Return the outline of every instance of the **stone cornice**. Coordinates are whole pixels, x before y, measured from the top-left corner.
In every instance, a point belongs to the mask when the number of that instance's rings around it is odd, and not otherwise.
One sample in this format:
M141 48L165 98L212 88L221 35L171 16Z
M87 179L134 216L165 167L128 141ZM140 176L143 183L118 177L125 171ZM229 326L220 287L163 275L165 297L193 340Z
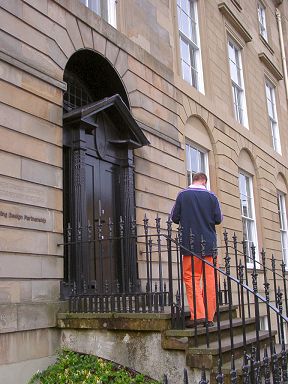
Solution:
M67 84L64 82L56 79L52 77L52 76L37 69L32 67L28 62L26 64L24 61L14 57L10 54L0 51L0 60L1 60L8 63L13 66L38 78L64 91L68 90L67 89Z
M251 41L252 37L245 27L234 14L225 2L223 2L218 5L218 9L229 22L233 27L236 30L246 43Z
M266 67L269 71L278 81L283 79L283 76L279 69L277 68L264 52L262 52L258 54L258 56L260 60Z

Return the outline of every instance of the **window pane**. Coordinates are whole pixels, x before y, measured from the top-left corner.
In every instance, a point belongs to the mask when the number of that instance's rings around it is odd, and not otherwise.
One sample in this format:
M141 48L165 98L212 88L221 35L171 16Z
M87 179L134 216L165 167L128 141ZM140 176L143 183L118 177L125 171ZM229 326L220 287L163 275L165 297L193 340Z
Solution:
M275 90L274 86L269 83L271 82L266 81L265 87L266 89L266 93L267 109L270 122L271 132L272 138L272 142L274 150L281 154L281 146L280 139L279 128L277 120L277 115L275 101Z
M260 3L258 3L258 16L259 26L260 34L266 39L267 39L267 35L266 20L265 10L264 6Z
M80 0L81 2L82 3L90 9L99 15L101 15L101 7L100 0Z
M247 263L252 263L252 256L251 247L254 243L255 248L257 245L256 226L254 214L254 203L253 194L251 189L252 185L252 179L248 176L241 173L239 175L239 184L240 200L242 220L243 230L243 239L246 244L248 257ZM258 259L258 257L256 251L256 255Z
M187 176L188 184L192 183L192 175L198 172L202 172L207 173L206 167L205 156L205 152L197 148L192 146L193 145L186 144L186 162Z
M180 48L181 50L181 55L182 61L183 59L186 63L190 63L190 55L189 44L182 39L180 40L181 42Z
M80 0L81 2L82 3L94 12L100 16L108 22L115 27L116 27L116 17L115 8L116 4L115 0Z
M235 117L237 121L244 125L247 121L246 112L246 107L244 91L244 86L242 77L241 54L240 50L236 44L231 40L228 43L228 49L229 61L230 73L232 85L232 91L233 97L234 111Z
M193 172L196 173L198 170L198 161L197 150L195 148L191 148L191 167Z
M197 89L201 90L203 89L202 76L202 69L200 53L200 49L198 41L198 33L199 35L197 16L197 2L194 0L177 0L178 23L180 34L180 47L182 71L183 80L184 79Z
M200 155L200 166L199 168L201 168L198 170L205 173L206 172L205 167L205 158L204 153L200 152L199 151Z
M287 224L287 216L285 200L286 195L282 193L278 193L277 200L278 204L279 222L280 227L281 243L282 254L283 260L287 267L288 263L288 245Z

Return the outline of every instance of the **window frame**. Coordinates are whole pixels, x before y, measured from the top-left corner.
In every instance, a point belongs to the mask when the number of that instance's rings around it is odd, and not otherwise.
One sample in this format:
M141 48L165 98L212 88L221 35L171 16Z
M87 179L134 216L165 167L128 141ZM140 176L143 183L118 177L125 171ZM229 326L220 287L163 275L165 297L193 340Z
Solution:
M234 114L235 120L244 126L249 129L247 108L245 87L243 71L242 54L242 47L235 40L232 36L228 35L228 45L227 43L228 51L228 59L230 76L232 92L232 97ZM231 68L233 64L236 68L237 78L237 82L234 80ZM232 47L235 58L235 63L233 59L230 54L230 47ZM242 109L242 113L240 112Z
M179 38L179 46L180 58L181 70L182 78L201 93L205 94L204 84L203 69L201 49L200 34L199 27L198 4L198 0L177 0L176 5L177 11L177 15ZM189 36L182 30L181 15L183 12L191 22L186 28L191 32ZM185 44L187 48L189 60L185 60L182 50L182 44ZM181 6L183 1L189 4L190 10L189 15ZM182 68L185 64L188 68L189 77L188 80L185 76L186 71ZM193 39L192 32L194 29L194 42ZM194 14L194 21L191 15ZM195 24L193 29L192 23ZM193 62L195 59L195 63Z
M246 244L247 257L246 262L247 260L247 268L254 268L253 261L251 255L251 251L249 243L254 244L255 248L255 252L256 268L260 268L259 261L258 241L257 230L256 215L254 194L253 183L253 176L243 170L239 170L238 177L239 190L240 204L241 218L242 222L243 240ZM251 217L243 215L244 210L243 208L241 194L242 196L240 185L240 176L243 176L245 179L245 187L247 202L250 198ZM252 239L249 238L249 231L247 228L247 223L253 224L251 228L252 232ZM247 240L244 240L244 224L246 228L245 232L246 234ZM249 191L247 191L247 182L248 180ZM250 191L250 195L246 194ZM249 208L249 203L247 203L247 204Z
M185 158L186 178L187 183L188 181L188 186L192 184L192 179L193 173L200 172L204 172L207 176L208 180L207 185L208 190L210 186L209 177L209 167L208 150L191 141L187 141L185 144ZM188 160L191 166L192 157L190 155L191 148L197 151L197 155L199 153L204 156L203 157L204 170L200 169L197 167L198 169L193 172L192 167L188 167ZM187 152L187 148L188 146L189 150Z
M276 88L275 86L269 79L265 78L265 90L266 100L267 112L269 120L270 130L272 138L272 142L273 148L276 152L282 155L281 143L279 126L278 121L276 102ZM269 101L271 103L272 115L270 115ZM268 96L267 91L267 87L269 89L270 99Z
M94 12L105 20L111 25L115 28L117 28L116 6L116 0L84 0L80 0L80 2L92 11ZM101 9L102 5L106 1L107 15L104 15Z
M286 271L288 268L288 229L287 218L286 199L286 195L285 193L278 190L277 193L277 198L278 212L279 222L280 232L281 248L282 258L285 264Z
M260 1L258 1L257 6L258 24L259 28L259 32L263 39L267 42L268 42L267 20L266 15L266 8L262 2Z

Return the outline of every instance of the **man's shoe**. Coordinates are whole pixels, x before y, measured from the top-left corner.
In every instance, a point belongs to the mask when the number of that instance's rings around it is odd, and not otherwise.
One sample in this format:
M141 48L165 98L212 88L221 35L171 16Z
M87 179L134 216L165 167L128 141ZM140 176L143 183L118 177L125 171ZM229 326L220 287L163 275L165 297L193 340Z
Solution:
M191 320L187 320L185 323L185 327L188 328L194 328L205 324L205 319L203 318L204 319Z
M207 327L213 327L215 325L213 321L208 321L207 323ZM204 327L206 327L206 321L204 324Z

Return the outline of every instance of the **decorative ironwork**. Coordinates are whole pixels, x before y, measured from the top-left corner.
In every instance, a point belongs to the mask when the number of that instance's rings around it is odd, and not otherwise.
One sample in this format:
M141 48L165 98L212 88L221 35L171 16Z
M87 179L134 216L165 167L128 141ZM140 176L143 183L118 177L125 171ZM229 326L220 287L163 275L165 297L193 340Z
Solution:
M123 216L116 224L109 220L107 224L100 221L94 224L89 222L85 225L78 223L74 229L69 223L66 231L65 252L71 255L71 249L81 249L87 252L91 249L99 251L97 257L103 258L103 263L94 264L100 269L116 241L119 246L119 259L125 247L120 245L130 243L137 250L139 274L135 283L129 276L129 259L124 258L123 261L128 264L126 268L120 270L115 280L109 280L109 276L100 272L97 279L91 280L88 268L82 265L83 261L79 261L81 274L75 279L67 281L70 287L69 310L73 312L104 313L110 312L147 313L171 312L172 328L185 328L185 299L183 282L182 255L192 253L194 258L200 258L203 264L214 268L217 307L215 317L216 326L210 328L206 325L201 331L194 329L194 337L190 344L205 346L208 352L210 340L216 341L219 355L219 364L215 374L216 383L223 383L229 374L231 383L236 383L242 374L242 383L267 383L273 379L273 383L287 382L287 354L284 329L288 322L285 296L283 292L284 283L283 264L277 265L277 260L272 256L272 268L267 267L267 256L264 250L261 251L262 263L256 260L255 248L250 250L253 260L253 269L249 269L245 263L245 254L241 252L237 245L237 263L233 264L231 254L235 256L235 244L238 244L235 233L230 243L227 232L224 233L224 269L217 264L217 255L222 249L214 247L213 256L213 264L209 263L202 254L198 255L181 247L181 229L177 232L173 233L171 219L167 220L165 230L161 224L161 220L158 215L151 225L149 218L145 216L142 224L136 234L136 223L134 219L127 223ZM221 369L224 353L227 362L227 349L232 356L230 373L224 375ZM275 292L275 301L269 291L270 281L275 286L278 277L279 286ZM228 309L228 318L223 319L221 309L224 304ZM200 383L207 383L205 370L203 370ZM262 316L266 317L266 328L260 327ZM244 357L243 362L239 363L240 351L240 343ZM223 349L222 337L228 338L229 342ZM264 297L261 293L260 281L264 288ZM279 344L275 345L275 336L278 336ZM276 323L278 330L271 327ZM236 334L236 327L242 330ZM184 380L188 383L187 372ZM109 230L104 232L106 224ZM103 246L106 241L110 246ZM250 279L251 288L247 283ZM122 284L124 278L126 283ZM105 238L104 233L108 234Z

